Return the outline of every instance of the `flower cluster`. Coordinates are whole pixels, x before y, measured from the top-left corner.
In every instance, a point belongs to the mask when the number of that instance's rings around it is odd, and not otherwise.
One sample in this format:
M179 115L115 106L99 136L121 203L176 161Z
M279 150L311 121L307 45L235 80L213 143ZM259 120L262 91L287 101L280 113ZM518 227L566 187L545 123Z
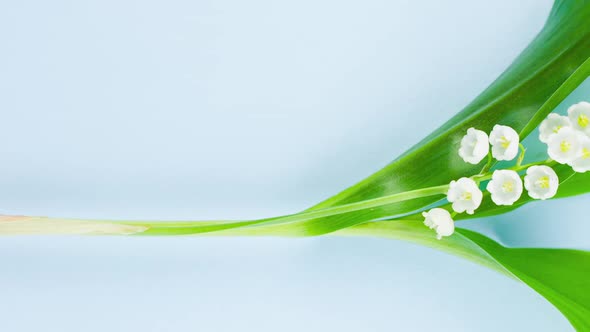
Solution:
M581 102L572 106L568 110L568 116L561 116L557 114L551 114L540 124L540 140L547 144L549 157L561 164L571 165L574 171L583 173L590 170L590 103L585 102Z
M511 168L495 170L491 175L481 173L471 177L464 177L450 182L447 193L447 199L452 205L453 215L443 208L435 208L423 213L425 225L435 230L438 239L452 235L454 231L453 216L458 213L474 214L475 210L480 206L483 198L480 182L489 179L486 189L490 194L492 201L497 205L513 205L521 196L525 188L530 198L543 200L555 197L559 184L559 179L555 171L550 167L542 163L520 166L524 153L524 147L516 166ZM576 173L590 171L590 103L582 102L569 107L567 117L552 113L541 123L539 139L548 146L547 152L550 158L558 163L570 165ZM489 161L484 170L490 168L493 158L499 161L511 161L517 157L521 145L518 133L510 126L495 125L489 135L483 131L473 128L468 129L466 135L462 138L458 154L465 162L475 165L479 164L486 156L490 156ZM518 172L527 170L523 180Z

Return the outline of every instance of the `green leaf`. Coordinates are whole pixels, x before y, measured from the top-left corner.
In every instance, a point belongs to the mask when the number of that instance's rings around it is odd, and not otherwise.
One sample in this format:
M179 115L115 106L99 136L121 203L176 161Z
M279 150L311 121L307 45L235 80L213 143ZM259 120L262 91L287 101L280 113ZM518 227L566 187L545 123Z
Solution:
M512 126L524 137L532 132L544 118L580 84L590 75L590 16L590 1L557 1L546 24L540 33L505 72L489 87L462 111L396 160L368 178L306 211L314 211L396 194L418 189L446 184L460 177L476 174L484 166L466 164L457 154L460 140L470 126L489 132L495 123ZM303 221L289 221L289 233L296 231L301 235L321 235L364 222L395 217L401 217L441 201L441 196L414 199L376 207ZM283 227L275 224L284 218L271 218L255 221L243 221L219 225L153 224L145 234L188 234L272 224L268 227ZM560 195L570 195L582 193L590 189L589 177L575 175L573 180L563 184ZM476 216L482 216L506 212L514 207L500 208L490 204L489 198ZM571 168L558 168L560 179L571 177ZM518 205L526 203L528 199L524 198Z
M532 132L545 117L580 84L590 75L590 19L590 1L556 1L547 23L540 33L505 72L487 89L462 111L396 160L375 174L335 196L315 206L314 209L349 203L416 189L444 184L463 176L477 174L484 164L473 166L462 161L457 153L460 140L470 126L489 132L495 124L509 125L517 130L523 138ZM437 198L429 197L375 209L304 222L304 231L314 235L326 233L365 221L408 213L437 202ZM590 190L590 182L581 183L589 178L577 176L572 182L577 189L566 188L561 190L568 193L582 193L583 189ZM559 175L562 179L568 177L570 170L565 169Z
M472 127L488 131L497 123L511 126L519 131L522 137L527 135L569 94L590 75L590 17L590 1L557 1L545 26L539 34L506 71L496 81L461 112L396 160L368 178L308 210L313 211L378 198L411 190L445 184L460 177L477 173L483 165L474 166L463 162L457 154L457 147L467 128ZM438 202L443 197L426 197L337 215L295 222L288 227L291 234L296 230L299 235L321 235L368 221L403 216ZM188 234L223 230L279 222L282 218L267 219L210 225L196 224L151 224L151 228L143 234ZM570 167L558 167L557 171L561 180L569 179L562 183L558 196L562 197L584 193L590 190L590 176L579 174L573 176ZM530 201L527 197L523 197L517 204L511 207L497 207L487 199L478 211L478 217L504 213ZM280 224L268 227L282 228Z
M301 214L259 220L232 222L122 222L100 223L105 233L160 235L179 235L183 234L303 236L318 235L334 232L339 235L383 236L407 240L446 251L479 263L528 284L554 304L579 331L590 331L590 253L575 250L507 248L479 234L459 228L454 235L441 241L435 240L432 231L426 228L414 213L431 205L444 203L440 194L400 201L388 199L420 189L444 185L457 178L477 174L484 165L472 165L462 162L457 153L460 140L468 128L473 127L489 132L496 123L516 128L522 138L529 135L547 115L590 75L590 0L557 0L547 22L540 33L505 72L489 87L462 111L404 154L375 174L304 212L315 219L301 218ZM5 222L13 232L29 231L49 222L61 227L55 231L65 232L74 224L72 232L79 233L95 229L97 222L78 220L74 222L57 219L19 217L14 223L24 224L26 229ZM574 174L569 167L559 166L556 170L562 182L558 195L563 197L590 192L590 174ZM504 213L531 200L524 196L514 207L496 207L487 198L476 216ZM388 203L383 205L369 205L365 208L349 210L350 204L379 199ZM400 220L373 222L391 218L404 218ZM340 211L337 215L328 215L326 211Z
M373 199L421 188L441 185L463 176L476 174L484 165L472 166L459 158L457 151L460 140L469 126L488 131L496 124L510 125L520 132L521 137L528 135L559 103L590 75L590 25L586 23L590 18L590 1L557 1L543 30L504 73L487 89L462 111L395 161L366 179L308 210L316 210ZM302 221L288 227L290 233L296 232L301 235L321 235L364 222L407 214L440 201L441 197L426 197L337 215ZM166 229L164 224L150 229L147 234L193 233L238 227L255 225L269 222L274 224L280 217L263 220L222 225L205 228L198 227ZM590 188L583 183L587 178L576 176L576 180L564 185L562 191L569 193L581 193ZM491 204L488 199L477 215L482 216L505 212L516 207L501 208ZM558 168L560 179L570 178L572 172L570 168ZM517 206L529 201L524 198ZM281 224L268 227L282 228ZM577 187L572 189L569 185Z
M333 233L338 236L360 236L383 237L407 241L436 249L455 255L482 265L526 284L535 290L558 308L578 331L590 331L590 260L590 252L566 249L522 248L507 248L480 234L469 230L458 228L453 235L438 241L433 232L423 225L422 220L394 220L365 223L346 228ZM270 226L234 228L222 231L201 234L212 236L304 236L296 224L282 224Z
M458 228L453 235L438 241L433 232L422 224L422 220L395 220L365 223L346 228L332 234L340 236L360 236L383 237L407 241L437 249L472 261L529 285L557 307L568 319L578 331L590 331L590 252L565 249L507 248L482 235L469 230ZM232 228L220 231L200 234L212 236L304 236L297 224L280 224L269 226Z
M461 112L396 160L368 178L308 210L312 211L447 183L460 177L478 173L484 164L472 166L463 162L456 153L459 141L469 126L488 131L496 124L510 125L524 137L531 133L548 114L590 75L590 9L590 3L586 1L557 1L544 28L509 68L496 81ZM555 249L506 248L486 237L468 230L460 229L451 237L440 241L419 220L401 220L374 222L367 221L410 213L439 202L441 197L426 197L380 207L294 223L255 226L222 231L219 235L270 235L293 236L319 235L336 231L338 235L384 236L407 240L446 251L481 264L527 284L553 303L579 331L590 331L590 253L575 250ZM562 182L559 197L565 197L590 191L590 175L573 173L569 167L561 166L555 168ZM504 213L531 200L525 197L514 207L498 207L490 203L490 198L478 211L477 216Z
M418 221L411 221L402 220L396 221L363 224L343 230L336 234L344 235L388 237L410 241L451 253L478 263L521 281L525 283L535 290L558 308L578 331L590 331L590 259L590 253L584 251L564 249L516 248L507 248L480 234L464 229L459 229L447 240L438 240L434 239L431 232Z

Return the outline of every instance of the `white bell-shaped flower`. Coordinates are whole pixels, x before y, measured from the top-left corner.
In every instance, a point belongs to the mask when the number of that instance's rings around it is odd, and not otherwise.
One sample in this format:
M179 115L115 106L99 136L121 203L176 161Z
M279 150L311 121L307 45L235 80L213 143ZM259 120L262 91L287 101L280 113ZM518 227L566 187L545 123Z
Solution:
M487 184L487 189L491 194L492 201L497 205L511 205L519 199L523 191L523 186L522 181L518 173L512 170L497 170L493 173L491 181Z
M466 162L472 164L478 164L484 158L485 158L489 151L488 135L484 132L480 130L473 128L469 128L466 135L462 139L460 148L458 153L461 158Z
M569 118L555 113L550 113L547 117L539 126L540 131L539 138L541 142L546 143L548 142L550 136L558 133L560 129L566 127L570 127L571 123Z
M548 153L549 157L561 164L570 164L579 154L582 148L581 143L584 135L578 131L570 127L565 127L555 134L550 136L548 142Z
M579 153L575 159L571 163L573 170L577 172L582 173L590 171L590 138L584 136L581 140L581 149Z
M590 103L586 102L580 102L569 107L568 112L568 116L573 127L574 128L579 130L583 132L587 135L590 135Z
M499 125L495 125L489 137L489 141L492 146L492 156L498 160L512 160L517 156L520 142L518 133L512 128L508 126Z
M456 181L451 181L447 195L448 201L452 203L452 207L454 211L459 213L466 212L469 214L473 214L476 209L480 206L483 196L483 194L475 181L470 178L463 177Z
M528 192L528 194L531 198L545 200L553 197L557 192L559 184L559 179L553 168L546 166L532 166L527 169L525 178L524 179L524 185Z
M450 214L447 210L439 208L434 208L427 212L423 212L422 214L425 219L424 224L430 228L435 230L437 235L437 239L441 240L443 236L449 236L453 234L455 229L454 222Z

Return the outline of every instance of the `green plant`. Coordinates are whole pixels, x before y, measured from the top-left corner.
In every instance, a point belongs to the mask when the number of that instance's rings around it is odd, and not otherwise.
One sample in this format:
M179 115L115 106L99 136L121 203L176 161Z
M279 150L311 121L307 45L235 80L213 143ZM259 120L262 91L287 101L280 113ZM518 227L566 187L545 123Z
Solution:
M457 154L457 147L468 128L474 127L489 132L495 124L501 123L515 128L521 138L528 136L562 100L590 75L590 1L557 0L544 28L507 70L488 88L463 110L415 146L381 170L355 185L305 211L291 215L259 220L231 221L198 221L164 222L71 220L54 218L1 216L0 232L6 234L52 233L143 235L202 235L311 236L327 234L346 236L378 236L405 240L439 249L476 262L527 284L553 303L579 331L590 331L590 253L578 250L507 248L480 234L460 228L451 236L439 241L422 223L421 212L435 204L450 211L450 206L442 197L450 181L466 176L472 176L480 173L482 166L464 163ZM590 173L575 173L569 166L555 165L555 170L561 182L556 198L582 194L590 191ZM523 196L514 205L500 206L493 204L487 196L475 216L457 215L455 219L502 214L529 202L532 198ZM479 180L489 179L490 174L487 170L496 168L497 164L492 161Z

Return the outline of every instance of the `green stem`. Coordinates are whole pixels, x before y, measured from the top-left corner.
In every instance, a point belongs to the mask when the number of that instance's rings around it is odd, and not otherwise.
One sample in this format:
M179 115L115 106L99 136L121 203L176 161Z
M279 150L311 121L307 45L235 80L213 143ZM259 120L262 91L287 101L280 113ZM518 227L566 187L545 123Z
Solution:
M167 221L111 221L53 218L21 216L0 216L0 234L77 234L100 235L183 235L204 233L254 226L270 225L299 222L368 209L376 208L408 200L430 196L446 194L449 185L442 185L409 191L353 203L278 217L247 221L185 221L181 222Z
M300 213L271 218L250 221L232 222L206 225L204 222L189 222L173 225L168 224L165 222L138 222L132 224L145 226L149 228L142 234L167 234L171 235L204 233L229 229L238 227L253 226L266 226L279 224L299 222L368 209L375 208L413 199L437 195L445 195L448 189L448 185L441 185L439 186L429 187L381 197L317 210L305 211Z
M445 195L450 185L446 184L437 186L429 187L356 202L272 218L246 221L225 222L213 221L193 221L177 222L155 221L106 221L63 219L57 218L0 216L0 234L116 234L127 235L134 234L157 235L175 235L205 233L249 226L262 226L300 222L358 211L381 207L396 203L419 198L438 195ZM554 165L556 161L548 160L524 165L517 165L508 169L519 172L535 165ZM487 173L471 177L478 183L492 178L492 173Z
M532 166L546 165L547 166L553 166L557 163L556 162L550 159L548 160L539 162L535 162L523 165L518 165L511 167L505 169L508 170L512 170L518 172L525 170ZM490 180L494 172L490 172L485 174L477 175L470 177L474 180L479 183L483 181Z
M327 208L286 216L279 219L281 223L284 222L291 222L300 221L324 217L373 208L379 207L399 202L419 198L437 195L445 195L449 187L448 185L441 185L439 186L429 187L405 192L381 197L353 203Z
M521 152L517 160L516 166L521 166L522 163L524 159L526 151L526 149L522 143L519 143L519 148Z
M493 157L491 152L492 151L488 152L488 159L486 164L482 169L479 174L483 174L482 175L488 172L491 168L493 164Z

